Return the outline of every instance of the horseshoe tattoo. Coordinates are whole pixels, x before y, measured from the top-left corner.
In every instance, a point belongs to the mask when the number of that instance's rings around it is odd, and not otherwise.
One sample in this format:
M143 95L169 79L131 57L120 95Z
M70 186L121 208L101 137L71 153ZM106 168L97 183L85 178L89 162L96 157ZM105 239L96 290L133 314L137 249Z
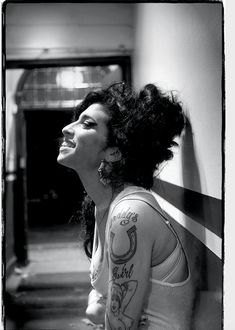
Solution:
M136 251L137 245L137 236L136 231L137 229L135 225L133 225L127 232L130 242L130 246L129 250L125 253L121 255L118 255L113 252L113 243L115 235L112 231L110 234L111 255L110 256L112 261L116 264L123 264L127 262L132 258Z

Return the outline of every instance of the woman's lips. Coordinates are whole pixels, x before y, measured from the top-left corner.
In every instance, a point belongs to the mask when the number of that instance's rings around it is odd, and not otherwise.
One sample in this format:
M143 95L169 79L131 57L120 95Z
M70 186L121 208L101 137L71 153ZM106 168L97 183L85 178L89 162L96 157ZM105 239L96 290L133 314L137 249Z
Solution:
M64 141L61 145L61 147L71 148L75 148L76 145L75 142L68 140Z

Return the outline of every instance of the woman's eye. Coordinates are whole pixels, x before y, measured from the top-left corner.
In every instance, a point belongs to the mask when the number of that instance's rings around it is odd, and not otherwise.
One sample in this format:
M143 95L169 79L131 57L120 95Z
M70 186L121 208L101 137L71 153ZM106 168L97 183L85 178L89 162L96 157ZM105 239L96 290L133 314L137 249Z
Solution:
M89 128L94 127L96 124L93 122L89 121L85 121L82 123L84 127Z

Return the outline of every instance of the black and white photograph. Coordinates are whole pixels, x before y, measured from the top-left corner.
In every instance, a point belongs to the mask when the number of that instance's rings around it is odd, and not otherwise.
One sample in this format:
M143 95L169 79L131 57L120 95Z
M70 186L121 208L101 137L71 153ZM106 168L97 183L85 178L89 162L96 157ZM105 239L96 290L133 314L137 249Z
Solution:
M235 326L224 328L224 252L225 110L225 55L224 3L220 1L93 2L65 1L12 1L2 2L2 154L3 158L2 173L2 323L5 330L234 330Z

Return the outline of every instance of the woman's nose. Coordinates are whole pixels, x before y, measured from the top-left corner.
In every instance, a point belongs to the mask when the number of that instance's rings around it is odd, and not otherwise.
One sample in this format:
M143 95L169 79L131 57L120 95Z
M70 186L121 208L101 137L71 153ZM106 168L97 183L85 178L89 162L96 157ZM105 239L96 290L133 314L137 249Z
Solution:
M65 126L62 130L63 135L66 136L73 136L74 134L73 128L72 127L72 123L69 123L71 124Z

